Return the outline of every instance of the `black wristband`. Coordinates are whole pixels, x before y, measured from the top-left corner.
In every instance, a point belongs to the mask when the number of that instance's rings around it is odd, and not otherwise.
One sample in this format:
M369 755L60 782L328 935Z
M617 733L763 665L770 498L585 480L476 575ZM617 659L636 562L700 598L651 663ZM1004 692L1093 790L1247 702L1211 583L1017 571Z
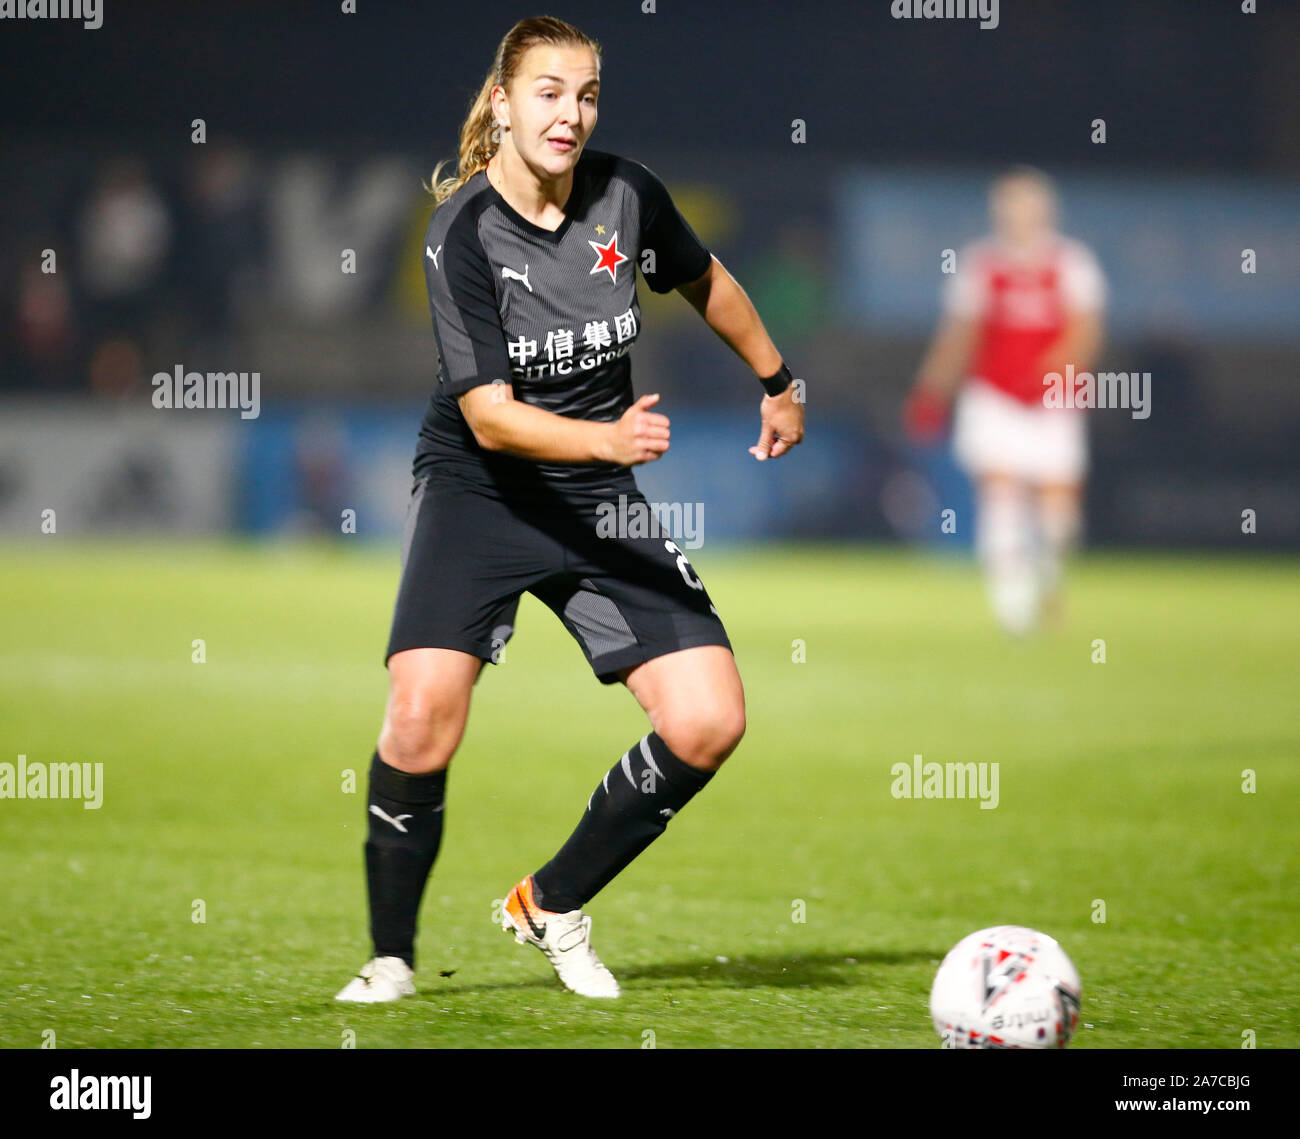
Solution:
M783 393L793 382L793 376L788 366L783 362L779 371L771 377L765 378L760 377L760 382L769 396L777 396Z

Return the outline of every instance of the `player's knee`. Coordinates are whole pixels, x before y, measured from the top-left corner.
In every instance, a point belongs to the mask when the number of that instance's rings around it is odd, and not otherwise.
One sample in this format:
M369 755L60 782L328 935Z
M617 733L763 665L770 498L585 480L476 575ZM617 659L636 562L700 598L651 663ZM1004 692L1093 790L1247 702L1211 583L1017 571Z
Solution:
M466 712L457 702L435 693L395 691L391 696L379 742L379 751L384 761L402 771L420 773L445 768L449 763L460 741Z
M662 717L657 732L673 753L692 766L707 770L716 770L736 748L745 734L746 723L743 702L704 703L672 712Z

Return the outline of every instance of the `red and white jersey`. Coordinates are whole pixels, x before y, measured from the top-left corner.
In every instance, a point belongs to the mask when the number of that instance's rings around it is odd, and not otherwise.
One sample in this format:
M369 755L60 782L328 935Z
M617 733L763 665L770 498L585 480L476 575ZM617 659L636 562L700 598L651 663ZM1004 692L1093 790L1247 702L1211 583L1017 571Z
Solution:
M983 381L1023 402L1042 405L1043 387L1042 353L1063 333L1068 314L1100 310L1105 304L1106 282L1096 258L1084 244L1057 234L1028 254L1017 252L993 237L974 243L959 255L957 271L944 288L943 307L949 315L978 321L978 336L968 378Z

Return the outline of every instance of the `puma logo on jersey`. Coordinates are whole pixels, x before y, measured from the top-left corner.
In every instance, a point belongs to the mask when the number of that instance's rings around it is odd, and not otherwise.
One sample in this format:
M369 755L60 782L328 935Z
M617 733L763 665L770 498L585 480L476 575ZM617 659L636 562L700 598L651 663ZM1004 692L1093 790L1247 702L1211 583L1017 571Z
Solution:
M439 268L438 263L438 256L443 247L441 243L436 250L431 250L426 244L426 253L432 260L435 269Z
M523 283L531 294L533 291L528 279L529 267L527 263L522 274L508 267L502 267L502 278L518 280Z

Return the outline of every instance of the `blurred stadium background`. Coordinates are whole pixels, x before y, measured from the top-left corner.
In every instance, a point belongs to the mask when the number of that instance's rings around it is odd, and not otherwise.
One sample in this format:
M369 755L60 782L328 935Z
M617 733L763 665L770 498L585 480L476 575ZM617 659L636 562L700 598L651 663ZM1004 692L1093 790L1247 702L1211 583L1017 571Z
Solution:
M1241 546L1241 510L1258 512L1251 548L1299 546L1300 294L1300 101L1293 59L1300 46L1300 12L1247 16L1232 5L1174 3L1005 6L996 30L957 20L892 20L888 4L746 4L743 20L701 3L614 19L607 5L570 3L564 13L605 44L605 87L593 146L634 156L662 175L695 228L752 295L780 348L809 385L813 445L771 478L756 478L744 449L754 435L756 383L685 304L641 290L645 321L633 368L638 391L661 390L676 430L673 461L641 470L650 499L706 502L706 541L821 538L966 543L970 527L940 535L937 508L967 504L967 490L942 450L913 451L898 432L898 407L938 313L939 255L985 232L986 180L1008 162L1035 162L1060 179L1067 230L1097 249L1112 286L1103 369L1152 372L1153 414L1140 422L1117 410L1095 414L1088 533L1093 545ZM453 150L466 105L519 6L369 5L358 15L295 4L180 8L115 6L97 32L50 20L5 36L0 260L0 533L35 536L43 508L58 506L59 533L340 534L340 511L356 509L358 538L391 541L399 526L415 430L436 368L419 255L430 204L419 183ZM175 369L261 373L262 415L152 409L150 376ZM1107 120L1106 144L1090 141L1092 119ZM806 122L807 143L790 142L793 119ZM1256 250L1256 272L1242 273L1243 249ZM356 273L341 271L342 250L355 250ZM192 120L202 118L208 141L192 143Z
M743 755L598 905L602 953L628 985L618 1009L593 1011L563 998L540 960L521 961L488 921L489 901L554 848L609 759L644 727L631 699L596 685L560 626L526 599L507 672L478 687L443 855L425 903L421 1000L360 1022L328 1000L364 955L359 807L338 776L366 763L384 703L383 655L417 428L436 370L420 257L431 168L454 155L460 124L502 34L534 5L360 2L356 16L334 3L110 4L95 32L57 21L0 24L0 729L1 758L105 763L105 810L58 802L0 803L0 956L15 972L0 1018L3 1046L236 1046L332 1046L361 1023L361 1046L595 1044L637 1048L652 1025L664 1046L935 1045L925 1001L938 959L971 929L1015 919L1059 936L1085 978L1083 1047L1297 1044L1294 668L1300 635L1300 383L1300 9L1188 1L1003 3L996 30L956 20L892 20L889 2L703 3L567 2L552 9L605 46L600 122L590 145L646 162L746 290L809 392L809 442L777 465L754 466L758 383L680 298L640 291L645 326L631 360L638 392L661 391L675 430L671 455L637 474L650 500L704 503L704 549L693 554L735 642L752 704ZM968 517L969 492L942 448L912 449L900 432L900 406L938 313L941 253L984 233L988 177L1027 161L1058 178L1068 231L1096 249L1110 281L1105 370L1152 372L1151 418L1095 412L1085 557L1071 578L1071 624L1027 645L1007 643L985 610L965 527L941 533L940 508ZM1003 764L1002 808L891 798L891 764L925 756ZM150 377L175 370L260 373L262 412L155 410ZM808 924L792 925L791 900L808 902Z

